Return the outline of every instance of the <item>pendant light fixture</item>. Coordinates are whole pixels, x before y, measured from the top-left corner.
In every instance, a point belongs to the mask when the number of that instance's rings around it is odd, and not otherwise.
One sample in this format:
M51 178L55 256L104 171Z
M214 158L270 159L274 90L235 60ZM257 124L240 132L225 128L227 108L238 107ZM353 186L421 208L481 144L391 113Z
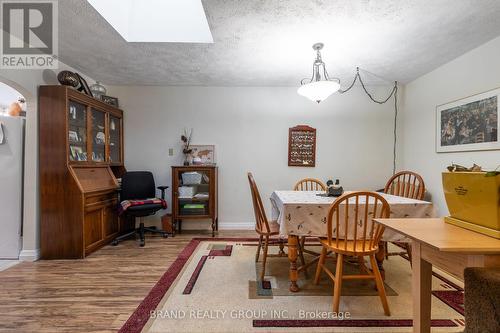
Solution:
M322 60L320 51L324 45L323 43L316 43L312 46L316 53L316 58L313 64L313 71L311 79L306 78L301 80L301 86L297 89L298 94L318 103L319 103L327 98L332 94L340 90L340 80L337 78L330 78L326 69L325 64Z

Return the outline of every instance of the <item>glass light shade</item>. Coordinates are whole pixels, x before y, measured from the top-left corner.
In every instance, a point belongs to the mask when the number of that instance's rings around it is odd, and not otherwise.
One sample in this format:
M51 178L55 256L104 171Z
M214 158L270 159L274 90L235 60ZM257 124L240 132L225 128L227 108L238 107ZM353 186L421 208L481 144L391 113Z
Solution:
M336 92L340 89L340 84L335 81L329 81L323 80L321 81L314 81L310 83L305 84L298 88L297 93L315 102L319 103L327 98L332 94Z

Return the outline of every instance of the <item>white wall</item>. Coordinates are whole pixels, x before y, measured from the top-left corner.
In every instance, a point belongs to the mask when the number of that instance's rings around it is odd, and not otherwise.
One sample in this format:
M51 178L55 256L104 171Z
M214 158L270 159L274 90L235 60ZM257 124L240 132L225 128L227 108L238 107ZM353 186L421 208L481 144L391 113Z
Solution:
M452 162L468 166L474 163L481 165L485 168L493 169L500 165L500 151L465 152L453 153L435 153L436 106L472 95L500 87L500 38L496 38L425 75L406 85L404 98L403 125L404 132L402 140L403 166L421 174L426 182L426 186L439 210L440 216L448 213L442 189L441 172Z
M247 171L253 172L265 202L274 189L291 189L296 181L304 177L316 177L325 181L329 178L339 178L346 189L376 189L382 187L392 171L393 104L376 105L357 87L343 95L334 95L318 105L298 95L295 87L109 87L108 94L119 98L120 106L124 109L125 137L125 163L128 170L150 170L154 172L157 184L171 185L170 165L182 165L180 136L184 128L194 128L193 144L215 144L217 163L219 167L219 220L221 227L252 226L254 220L248 183L246 176ZM299 124L306 124L317 128L317 162L315 168L287 167L288 128ZM377 87L375 95L386 96L391 87ZM170 147L176 149L173 157L167 156Z
M301 177L339 178L347 189L375 189L383 186L392 169L392 133L393 107L391 102L381 106L373 103L362 93L359 87L344 95L333 95L318 106L297 95L295 87L237 87L233 88L199 87L109 87L108 94L119 97L121 106L125 111L125 149L126 165L129 170L149 169L155 173L157 183L170 185L170 166L182 163L179 138L184 127L194 128L194 144L216 144L217 161L220 169L220 223L229 226L246 226L253 220L248 186L245 175L248 170L253 172L265 198L275 189L288 189ZM488 168L495 168L500 162L500 151L435 154L435 106L500 86L500 38L497 38L419 78L405 86L400 118L399 153L398 168L412 169L422 174L441 215L448 214L441 188L441 171L451 162L469 165L474 162ZM23 258L35 259L39 250L38 199L38 136L37 91L39 84L57 84L56 72L48 70L0 70L0 82L8 84L20 92L28 100L25 161ZM318 129L317 168L293 168L287 166L287 129L298 124L307 124ZM384 96L391 88L376 88L376 95ZM169 147L175 148L175 157L168 157ZM75 70L60 62L60 69Z
M0 70L0 81L12 87L21 93L25 97L27 106L25 148L24 196L23 219L23 248L21 252L20 259L25 260L35 260L39 258L39 201L38 166L38 87L41 85L58 85L57 76L58 71L67 69L74 71L76 70L59 61L59 68L57 72L51 70ZM86 79L90 85L93 81L81 73Z

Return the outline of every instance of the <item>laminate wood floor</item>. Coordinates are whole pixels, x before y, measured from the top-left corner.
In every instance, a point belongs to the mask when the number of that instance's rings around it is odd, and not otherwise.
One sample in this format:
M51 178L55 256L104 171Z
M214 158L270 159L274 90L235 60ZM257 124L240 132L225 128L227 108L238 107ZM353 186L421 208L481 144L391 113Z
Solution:
M116 332L128 318L149 291L176 258L178 254L193 237L210 237L209 233L197 232L184 233L168 239L147 235L145 248L140 248L137 242L132 240L123 242L117 246L106 246L82 260L57 260L30 262L23 262L0 273L0 332ZM221 231L217 237L256 237L255 231Z

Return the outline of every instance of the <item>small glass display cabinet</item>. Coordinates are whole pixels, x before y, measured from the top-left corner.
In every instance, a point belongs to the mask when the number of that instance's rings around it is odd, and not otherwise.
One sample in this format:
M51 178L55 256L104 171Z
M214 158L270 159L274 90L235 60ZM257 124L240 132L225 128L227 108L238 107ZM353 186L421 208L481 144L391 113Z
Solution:
M173 204L172 217L174 223L179 233L182 229L182 221L187 220L198 219L211 221L212 237L218 229L217 188L217 166L172 166L172 200Z

